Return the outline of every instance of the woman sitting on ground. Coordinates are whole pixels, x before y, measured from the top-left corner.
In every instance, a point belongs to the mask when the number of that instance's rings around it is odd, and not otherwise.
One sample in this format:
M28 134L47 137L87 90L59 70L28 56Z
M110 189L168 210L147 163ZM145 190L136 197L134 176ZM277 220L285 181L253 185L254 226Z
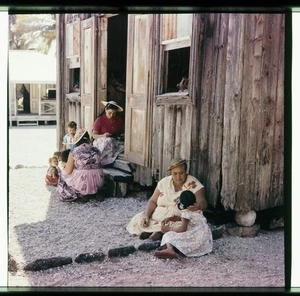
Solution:
M168 169L171 171L171 175L165 177L159 181L154 192L148 202L145 211L137 214L132 218L126 228L130 234L137 235L142 239L160 240L163 234L161 231L161 222L167 218L176 215L180 215L180 210L178 209L176 201L183 190L191 190L196 196L196 203L188 208L192 210L200 210L204 211L207 207L207 202L205 196L204 186L194 177L187 173L187 164L185 159L179 158L173 158ZM179 222L171 222L172 226L176 227Z
M93 129L92 140L94 138L93 145L99 149L101 156L101 165L108 165L114 162L118 155L124 151L124 123L122 118L118 114L118 112L122 112L123 108L118 105L115 101L111 101L107 102L103 101L102 102L105 106L103 113L96 119L93 125Z
M91 145L89 134L86 129L82 128L76 131L74 138L74 142L75 146L69 153L67 162L64 169L64 173L60 175L57 189L60 195L60 199L63 201L71 201L95 194L104 186L104 175L102 167L101 167L99 150Z

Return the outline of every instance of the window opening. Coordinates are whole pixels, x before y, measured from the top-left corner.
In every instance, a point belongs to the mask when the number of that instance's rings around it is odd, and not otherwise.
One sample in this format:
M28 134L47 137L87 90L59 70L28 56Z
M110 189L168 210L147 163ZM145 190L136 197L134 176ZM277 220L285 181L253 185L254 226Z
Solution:
M181 48L172 50L165 51L165 66L164 85L164 89L163 91L168 93L173 92L179 92L188 91L188 86L190 54L190 47Z
M75 92L79 92L80 94L80 68L72 68L74 69L70 69L70 78L69 91L70 93Z

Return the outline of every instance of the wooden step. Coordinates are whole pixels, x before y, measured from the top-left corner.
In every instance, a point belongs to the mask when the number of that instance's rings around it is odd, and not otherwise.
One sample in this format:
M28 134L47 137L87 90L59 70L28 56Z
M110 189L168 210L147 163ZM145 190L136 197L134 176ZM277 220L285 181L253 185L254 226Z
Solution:
M105 167L107 168L103 168L103 170L105 177L105 181L107 190L109 195L113 197L124 197L127 193L127 188L129 183L133 182L134 178L132 174L116 169L112 167Z
M103 168L104 175L106 176L110 176L112 180L116 182L120 182L129 183L133 181L133 175L119 170L114 168Z
M113 168L120 170L124 172L130 173L130 174L135 171L135 169L131 163L125 160L119 159L117 158L112 165Z

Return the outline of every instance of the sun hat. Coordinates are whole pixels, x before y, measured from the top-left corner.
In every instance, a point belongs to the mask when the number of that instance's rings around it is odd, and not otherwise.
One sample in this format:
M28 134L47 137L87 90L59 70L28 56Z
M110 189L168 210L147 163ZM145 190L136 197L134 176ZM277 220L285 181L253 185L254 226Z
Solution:
M102 103L105 107L109 104L113 105L117 107L117 111L120 112L124 111L123 110L123 108L118 105L115 101L107 101L109 102L105 101L102 101Z
M71 144L77 144L82 138L87 139L89 139L89 135L87 130L85 128L81 128L77 130L75 134L73 139L73 143Z
M169 165L168 170L168 171L173 169L174 168L187 163L187 160L179 157L176 157L172 159Z

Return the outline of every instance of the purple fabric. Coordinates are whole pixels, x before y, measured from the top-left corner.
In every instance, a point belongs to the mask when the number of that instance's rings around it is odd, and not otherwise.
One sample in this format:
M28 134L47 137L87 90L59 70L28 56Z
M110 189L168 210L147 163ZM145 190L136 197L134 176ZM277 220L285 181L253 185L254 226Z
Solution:
M60 199L63 201L71 201L86 195L91 195L97 193L98 190L101 189L104 183L104 175L103 170L101 166L101 162L100 153L98 149L90 144L86 143L74 148L71 152L73 156L75 161L75 165L74 169L72 173L67 175L63 170L60 174L58 185L57 189L60 195Z

